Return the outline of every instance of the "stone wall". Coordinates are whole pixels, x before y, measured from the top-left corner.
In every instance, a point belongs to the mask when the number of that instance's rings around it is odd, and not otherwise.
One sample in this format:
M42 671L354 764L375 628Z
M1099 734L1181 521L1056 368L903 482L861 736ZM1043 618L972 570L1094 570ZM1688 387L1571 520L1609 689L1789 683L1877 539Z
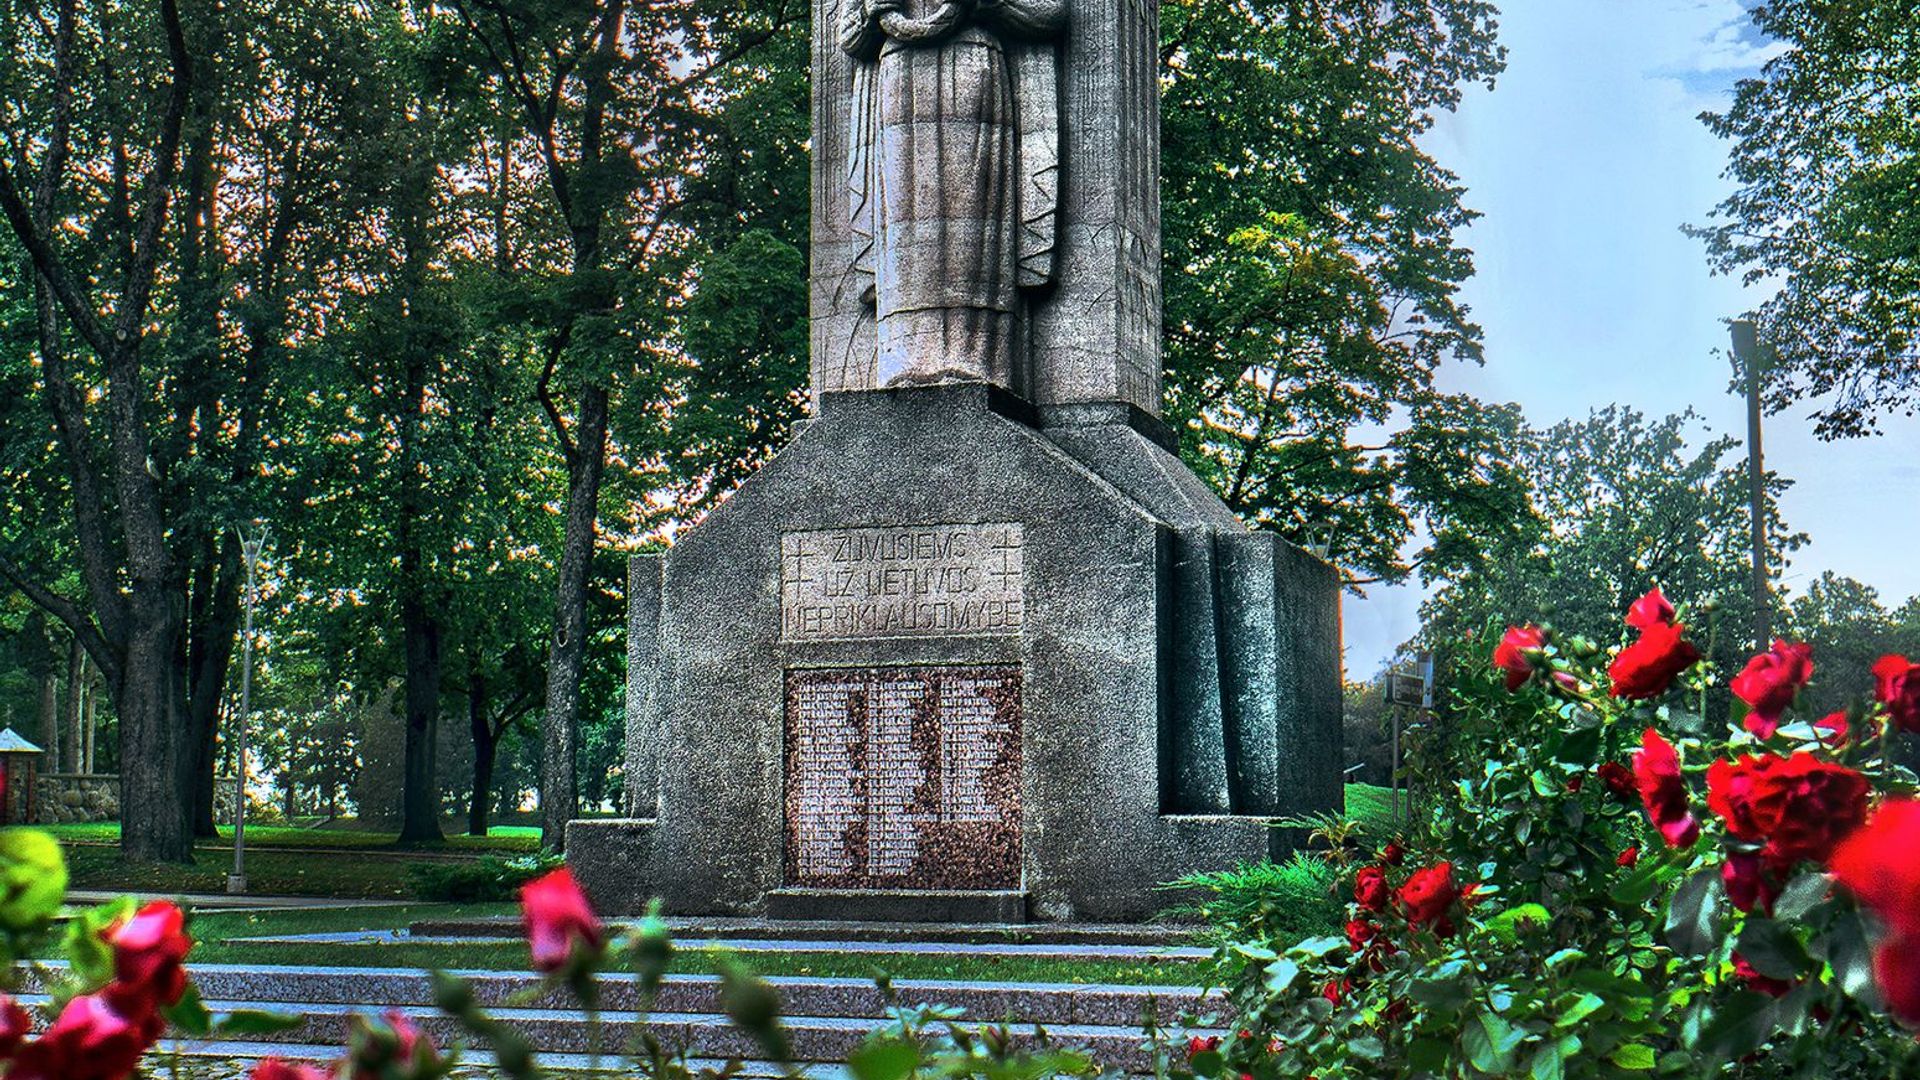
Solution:
M35 810L36 824L61 824L118 821L120 814L120 778L116 775L41 774L37 779ZM233 778L223 776L216 779L214 806L215 821L223 828L230 828L233 821ZM260 809L257 803L250 800L250 820Z
M44 824L86 823L118 820L120 808L120 778L116 775L43 774L36 779L35 808L37 823Z

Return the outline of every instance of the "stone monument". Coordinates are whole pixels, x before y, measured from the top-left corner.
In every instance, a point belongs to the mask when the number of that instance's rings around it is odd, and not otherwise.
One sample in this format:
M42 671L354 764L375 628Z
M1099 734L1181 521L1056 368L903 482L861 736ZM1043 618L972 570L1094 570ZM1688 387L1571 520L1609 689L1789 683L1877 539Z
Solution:
M1177 457L1160 413L1157 9L1153 0L814 0L813 417L772 461L667 552L631 563L625 819L573 822L568 861L605 910L634 911L658 895L672 912L992 921L1146 918L1166 902L1158 883L1274 854L1287 840L1268 824L1275 816L1338 808L1341 798L1338 579L1331 567L1270 534L1248 529Z

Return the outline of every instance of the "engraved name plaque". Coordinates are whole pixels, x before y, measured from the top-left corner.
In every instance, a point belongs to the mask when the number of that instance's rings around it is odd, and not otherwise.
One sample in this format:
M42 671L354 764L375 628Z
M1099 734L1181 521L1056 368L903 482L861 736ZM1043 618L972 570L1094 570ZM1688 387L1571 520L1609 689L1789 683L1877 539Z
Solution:
M921 525L892 528L789 532L782 535L782 638L789 641L908 637L1018 636L1023 624L1023 532L1020 524Z
M869 889L1016 889L1021 881L1020 750L1020 672L1016 666L814 670L787 672L785 738L786 828L786 882L799 887Z

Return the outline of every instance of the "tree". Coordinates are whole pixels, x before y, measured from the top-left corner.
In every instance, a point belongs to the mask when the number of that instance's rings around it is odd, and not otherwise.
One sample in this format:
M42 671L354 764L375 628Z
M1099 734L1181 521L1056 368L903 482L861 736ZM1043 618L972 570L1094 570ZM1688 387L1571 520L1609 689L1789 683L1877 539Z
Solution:
M585 3L454 4L498 93L518 114L550 196L543 215L561 225L564 258L522 249L541 294L545 341L538 397L569 471L564 533L555 592L543 725L546 741L542 788L543 843L558 850L577 807L574 761L578 752L589 589L616 390L648 353L661 354L668 329L657 316L685 286L676 219L684 177L704 160L702 123L711 79L806 20L806 6L794 0L751 6L682 0L630 10L626 0ZM634 389L630 409L665 403L660 371ZM609 243L616 233L631 238L623 251Z
M194 64L177 0L161 0L154 12L133 12L101 4L83 37L77 0L60 0L48 21L8 19L15 59L7 99L22 104L6 134L10 155L0 162L0 211L31 265L41 373L39 390L53 418L70 492L77 551L86 585L84 604L53 590L45 575L0 554L0 574L68 627L103 672L121 724L122 760L144 764L122 774L123 852L131 860L192 861L187 795L193 774L181 664L186 585L164 510L151 415L156 378L142 356L177 186L183 133L193 104ZM129 85L148 83L162 88L158 95L84 96L81 71L102 59ZM105 401L90 401L72 353L83 350L97 361ZM110 148L105 186L73 163L97 141ZM55 230L55 220L78 214L97 222L97 234L78 244Z
M1710 262L1718 272L1741 275L1748 284L1777 280L1780 289L1757 313L1763 336L1778 352L1765 377L1767 404L1774 411L1817 398L1817 432L1827 439L1875 432L1879 414L1897 411L1912 416L1920 401L1920 205L1914 194L1920 183L1920 10L1909 4L1776 0L1750 10L1757 27L1783 47L1756 78L1742 80L1727 111L1702 114L1709 129L1732 143L1726 176L1738 186L1715 210L1712 224L1690 230L1705 240Z
M1422 641L1437 648L1457 648L1477 635L1519 619L1547 621L1563 634L1583 634L1600 643L1613 643L1624 633L1619 614L1648 589L1658 584L1672 600L1694 605L1697 637L1723 668L1743 665L1750 642L1740 628L1753 624L1748 534L1749 484L1736 440L1720 436L1695 446L1688 439L1697 419L1690 411L1655 420L1616 404L1541 432L1526 430L1510 453L1527 482L1525 527L1491 546L1479 567L1448 581L1423 607ZM1778 511L1778 498L1790 482L1770 474L1770 574L1779 581L1789 553L1804 545L1806 536L1790 531ZM1482 665L1493 644L1481 638L1460 661Z
M1419 149L1419 138L1470 82L1490 81L1504 66L1492 5L1471 0L1331 0L1191 0L1162 7L1167 406L1187 459L1241 515L1305 544L1327 526L1334 558L1356 582L1394 578L1473 549L1467 538L1499 531L1515 512L1512 477L1497 455L1518 416L1435 391L1432 374L1447 359L1479 360L1481 333L1455 295L1473 266L1454 234L1472 220L1456 178ZM1408 561L1401 552L1422 522L1437 542Z

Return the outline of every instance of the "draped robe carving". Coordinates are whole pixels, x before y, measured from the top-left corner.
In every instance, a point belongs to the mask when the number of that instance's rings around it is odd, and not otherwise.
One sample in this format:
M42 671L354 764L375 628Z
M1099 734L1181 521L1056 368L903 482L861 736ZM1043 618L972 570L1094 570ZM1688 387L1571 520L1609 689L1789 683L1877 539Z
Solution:
M1060 144L1058 60L1055 43L1066 29L1066 0L844 0L839 42L855 64L848 190L852 229L860 245L852 269L876 320L875 386L895 386L978 379L1022 390L1023 376L1016 368L1017 324L1026 296L1054 283Z

